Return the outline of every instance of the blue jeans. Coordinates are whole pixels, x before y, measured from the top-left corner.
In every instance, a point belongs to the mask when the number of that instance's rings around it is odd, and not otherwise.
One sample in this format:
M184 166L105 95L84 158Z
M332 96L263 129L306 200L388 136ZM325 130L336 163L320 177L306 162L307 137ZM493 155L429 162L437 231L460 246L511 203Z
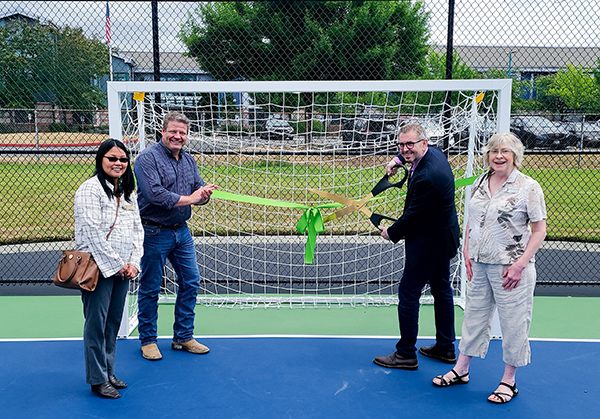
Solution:
M176 230L144 225L144 254L141 261L140 285L138 295L138 328L140 341L142 346L157 342L158 299L163 277L164 266L168 257L176 273L177 277L178 290L175 307L175 320L173 328L173 342L186 342L193 338L196 299L200 280L193 238L186 224L185 225Z

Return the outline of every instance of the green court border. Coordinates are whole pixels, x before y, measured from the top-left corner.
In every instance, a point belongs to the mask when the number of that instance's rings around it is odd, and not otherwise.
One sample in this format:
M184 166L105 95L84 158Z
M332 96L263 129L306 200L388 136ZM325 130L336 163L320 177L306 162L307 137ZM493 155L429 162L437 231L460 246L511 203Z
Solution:
M238 308L208 307L199 305L196 309L196 335L203 336L274 335L381 336L398 337L397 306L367 307L324 307ZM82 303L79 296L0 296L0 339L32 339L81 338L83 329ZM553 339L600 339L600 297L535 297L533 318L530 337ZM159 336L170 336L172 331L174 304L160 304L158 330ZM420 336L435 336L433 305L422 305L420 315ZM459 336L463 317L462 309L456 307L456 329ZM131 336L137 336L137 330Z

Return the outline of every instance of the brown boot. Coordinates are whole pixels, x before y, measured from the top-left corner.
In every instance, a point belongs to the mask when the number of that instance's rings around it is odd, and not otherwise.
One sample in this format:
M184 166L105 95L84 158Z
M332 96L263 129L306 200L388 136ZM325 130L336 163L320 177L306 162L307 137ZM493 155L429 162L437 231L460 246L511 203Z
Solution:
M205 354L209 352L209 348L201 344L194 339L192 339L186 342L172 342L171 347L174 350L184 350L191 353L196 354Z
M141 347L142 357L148 360L153 361L161 360L162 356L159 349L158 348L157 344L153 343L149 344Z

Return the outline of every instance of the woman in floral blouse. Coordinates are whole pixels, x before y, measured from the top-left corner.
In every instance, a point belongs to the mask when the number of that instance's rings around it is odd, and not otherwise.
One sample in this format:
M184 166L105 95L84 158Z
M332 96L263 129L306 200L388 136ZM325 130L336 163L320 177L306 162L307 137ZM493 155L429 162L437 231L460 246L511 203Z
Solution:
M520 140L512 134L500 133L491 137L487 145L482 151L486 166L490 170L475 181L469 207L469 218L463 251L468 279L462 336L459 346L460 354L456 364L450 372L434 378L433 384L439 387L469 383L469 363L474 356L484 358L489 346L492 317L497 307L503 338L502 347L505 366L504 374L498 387L488 398L489 402L501 404L511 401L518 393L515 381L517 367L528 365L532 357L528 337L532 317L533 299L536 277L534 256L544 240L546 233L546 209L542 190L538 182L518 171L523 159L524 148Z

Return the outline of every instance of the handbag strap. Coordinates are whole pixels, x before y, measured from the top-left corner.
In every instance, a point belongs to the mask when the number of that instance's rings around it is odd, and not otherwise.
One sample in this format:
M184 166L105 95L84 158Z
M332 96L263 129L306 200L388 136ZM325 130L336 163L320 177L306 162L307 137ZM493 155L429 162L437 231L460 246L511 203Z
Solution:
M118 215L120 203L120 197L117 197L117 208L114 222L113 223L110 228L110 230L106 237L107 241L114 228Z
M71 281L75 274L79 265L80 265L82 261L82 257L78 255L77 254L76 258L72 271L69 276L66 280L62 280L60 273L61 273L60 269L60 265L59 263L59 268L57 274L59 282L63 283L67 283ZM61 263L66 264L67 258L67 257L64 253L61 259ZM90 257L91 259L91 254Z

